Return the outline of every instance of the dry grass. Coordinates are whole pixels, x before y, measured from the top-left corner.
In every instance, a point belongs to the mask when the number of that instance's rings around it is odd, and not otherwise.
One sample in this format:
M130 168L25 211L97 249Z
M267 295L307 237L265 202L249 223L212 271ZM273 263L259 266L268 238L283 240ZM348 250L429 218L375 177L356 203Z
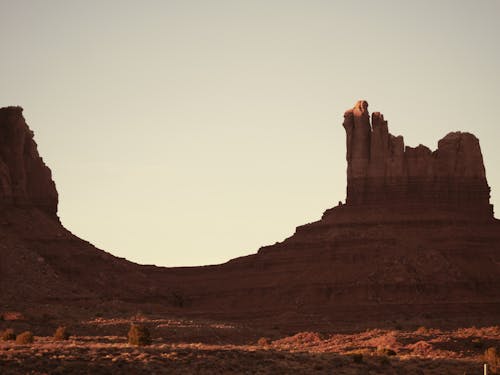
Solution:
M484 361L489 365L491 370L495 372L499 371L500 369L500 352L494 347L490 347L485 351L484 356Z
M163 373L254 373L265 374L288 373L338 374L342 375L367 374L423 374L430 375L474 373L481 373L484 350L475 345L478 339L488 347L497 346L500 342L500 331L498 327L470 328L448 331L428 330L426 336L414 331L370 330L348 334L305 332L289 334L251 329L246 330L236 324L217 322L143 317L140 322L155 329L155 342L147 346L130 346L125 336L131 320L99 320L79 325L74 331L80 332L94 328L96 332L109 329L111 334L73 336L69 343L56 342L51 336L40 337L28 346L15 345L11 342L0 342L0 362L3 366L1 375L24 373L38 374L47 373L132 373L136 374Z
M69 339L71 335L65 326L59 326L54 333L54 337L53 335L55 341L64 341Z
M15 343L20 345L24 345L31 344L34 342L34 338L33 333L29 331L25 331L25 332L19 334L16 338Z
M144 325L132 324L130 327L128 334L128 343L132 345L143 346L150 345L152 342L149 330Z
M2 340L5 341L12 341L16 339L16 334L15 336L14 330L9 328L9 329L4 330L1 335Z

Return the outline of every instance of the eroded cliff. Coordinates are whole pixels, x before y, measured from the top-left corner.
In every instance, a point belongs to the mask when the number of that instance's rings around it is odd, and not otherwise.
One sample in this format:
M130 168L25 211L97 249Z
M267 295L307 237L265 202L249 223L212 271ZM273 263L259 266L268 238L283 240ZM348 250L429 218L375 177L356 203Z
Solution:
M452 132L439 141L437 150L431 151L428 147L421 145L414 148L404 145L403 137L390 134L387 123L381 113L375 111L370 118L367 101L359 100L353 108L345 112L343 125L346 132L347 142L347 205L375 206L405 209L409 206L429 207L465 213L479 219L492 218L492 207L489 202L490 189L487 183L479 141L472 133Z
M493 218L481 152L477 138L467 133L451 133L439 142L438 149L432 153L427 147L405 148L402 137L391 136L382 115L374 113L370 121L366 102L360 101L353 109L346 112L344 124L347 136L347 203L327 210L321 220L298 227L292 236L274 245L262 247L257 253L214 266L170 268L137 265L104 252L71 234L54 218L57 208L57 194L48 169L38 155L34 141L19 108L0 109L1 200L4 205L0 211L0 306L39 311L46 309L67 312L69 306L83 306L91 310L107 301L110 312L125 304L136 311L145 306L185 316L221 317L264 325L311 329L315 327L380 326L385 323L432 316L439 320L459 319L471 324L498 322L500 315L500 223Z
M33 206L39 208L53 216L57 215L58 196L54 182L52 178L50 169L44 163L37 150L37 145L33 138L33 133L28 127L22 114L23 109L19 107L0 108L0 204L4 206L20 206L24 207Z

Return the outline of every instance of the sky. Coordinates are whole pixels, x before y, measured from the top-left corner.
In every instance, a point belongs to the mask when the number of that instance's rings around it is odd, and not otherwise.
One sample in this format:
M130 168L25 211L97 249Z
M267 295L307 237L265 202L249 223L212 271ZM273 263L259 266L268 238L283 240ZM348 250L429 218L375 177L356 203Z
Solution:
M296 226L320 219L323 212L345 198L345 136L342 124L344 111L360 99L369 101L369 110L383 112L392 134L404 136L406 145L424 144L435 150L438 140L451 131L470 131L480 138L493 203L500 203L500 168L498 101L500 97L500 0L368 1L270 0L152 1L0 0L0 106L21 105L45 163L51 168L59 194L59 216L67 229L110 253L143 264L174 266L214 264L255 252L262 246L281 241L293 234Z

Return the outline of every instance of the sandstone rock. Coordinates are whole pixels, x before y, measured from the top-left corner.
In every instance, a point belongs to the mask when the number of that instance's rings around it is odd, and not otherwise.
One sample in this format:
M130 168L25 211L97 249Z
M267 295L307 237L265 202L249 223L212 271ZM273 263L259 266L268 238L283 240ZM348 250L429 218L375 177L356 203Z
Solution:
M54 182L51 177L51 171L44 163L37 150L37 145L33 139L33 133L28 127L22 114L23 109L19 107L0 108L0 203L5 206L30 206L37 207L56 217L57 212L58 196Z
M370 121L367 102L361 101L345 114L344 125L347 136L347 202L326 211L321 220L298 227L292 236L274 245L262 247L257 253L214 266L169 268L138 265L105 253L67 231L53 218L57 205L57 195L48 169L39 158L32 136L22 117L20 107L0 110L0 164L1 198L5 207L0 213L0 305L19 311L49 307L65 314L71 306L88 306L91 312L104 304L115 312L126 306L136 311L158 305L176 314L221 318L272 327L277 325L291 329L336 328L371 326L379 327L385 322L415 319L431 314L439 321L461 321L467 324L498 324L500 313L500 222L492 217L487 183L478 139L467 133L451 133L442 139L434 152L423 146L405 148L403 138L391 135L382 114L374 113Z
M433 152L422 144L414 148L405 146L402 136L396 137L389 133L387 123L379 112L373 113L370 125L367 101L358 101L354 107L346 112L343 125L346 131L347 143L347 205L363 205L399 208L406 211L408 206L428 206L466 213L478 218L492 218L492 207L489 202L490 189L487 183L483 161L478 139L470 133L455 132L449 134L439 141L437 150Z

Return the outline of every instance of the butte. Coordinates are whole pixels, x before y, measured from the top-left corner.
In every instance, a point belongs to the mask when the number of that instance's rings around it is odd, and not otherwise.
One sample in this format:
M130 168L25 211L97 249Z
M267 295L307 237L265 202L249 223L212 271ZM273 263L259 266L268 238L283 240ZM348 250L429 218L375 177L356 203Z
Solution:
M437 150L432 151L425 146L405 147L403 137L390 134L387 123L378 111L369 116L367 101L358 101L352 110L345 111L343 125L346 133L347 193L345 203L326 210L320 220L298 227L293 235L281 242L260 248L257 253L214 266L170 268L138 265L100 250L66 230L57 216L58 195L49 169L39 156L36 144L19 107L0 108L0 301L4 309L17 309L24 312L81 312L95 305L134 311L146 304L153 310L186 316L199 316L244 321L252 324L287 327L291 330L392 325L396 322L429 319L435 324L496 324L500 315L500 223L494 216L479 140L470 133L452 132L439 141Z

